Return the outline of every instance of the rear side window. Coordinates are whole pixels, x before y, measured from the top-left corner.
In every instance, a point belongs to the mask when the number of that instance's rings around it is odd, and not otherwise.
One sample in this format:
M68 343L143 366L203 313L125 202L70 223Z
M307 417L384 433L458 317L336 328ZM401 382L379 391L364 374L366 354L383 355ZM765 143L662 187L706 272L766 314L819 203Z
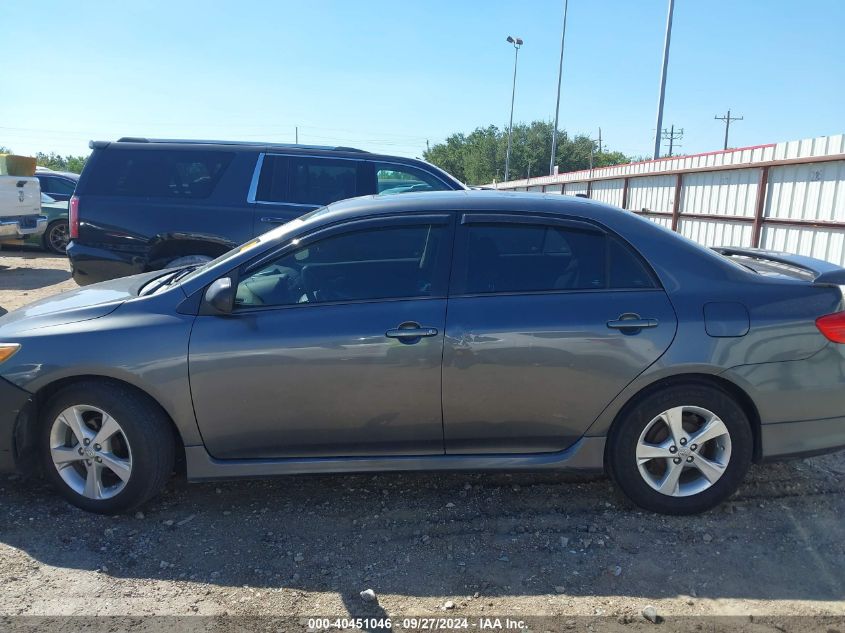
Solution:
M108 196L157 197L196 199L208 198L233 157L234 153L209 151L137 150L115 150L102 152L88 178L87 193Z
M466 259L464 292L474 294L578 290L654 288L654 280L642 261L624 244L603 232L556 226L513 224L470 224L466 230Z
M320 206L359 195L359 162L352 160L342 160L305 157L267 155L264 159L255 199L259 201Z
M378 194L388 194L412 192L449 190L448 186L433 175L422 170L413 167L386 163L375 163Z
M72 195L74 192L76 182L68 179L53 177L39 177L41 184L42 193L64 195Z

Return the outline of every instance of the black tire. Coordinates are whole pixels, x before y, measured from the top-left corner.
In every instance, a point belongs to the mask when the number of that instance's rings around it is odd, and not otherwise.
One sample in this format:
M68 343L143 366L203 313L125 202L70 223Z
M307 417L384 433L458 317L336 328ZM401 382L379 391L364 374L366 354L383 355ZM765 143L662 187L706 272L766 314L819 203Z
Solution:
M752 461L753 437L750 423L742 408L725 390L712 385L699 382L668 387L648 394L628 408L615 422L608 437L606 460L609 473L616 484L633 503L646 510L669 515L685 515L701 513L718 505L734 493L744 478ZM664 412L679 406L700 407L714 413L722 420L730 435L731 446L730 457L721 476L705 490L688 496L671 496L660 492L647 483L638 467L636 453L640 436L653 419ZM693 478L697 473L693 470Z
M154 402L128 387L112 382L91 380L74 384L60 390L49 401L43 410L39 443L45 477L59 493L72 504L87 511L104 514L115 514L133 509L156 495L162 490L173 471L175 455L174 436L169 418ZM104 499L89 498L73 489L60 475L51 457L51 431L54 422L63 411L78 405L92 406L107 412L119 425L123 435L131 448L131 471L122 489L112 497Z
M67 220L53 220L48 226L42 238L42 245L44 250L60 255L66 255L66 242L65 244L65 248L61 248L54 245L54 241L51 236L52 233L62 229L63 226L66 235L69 235L69 226Z

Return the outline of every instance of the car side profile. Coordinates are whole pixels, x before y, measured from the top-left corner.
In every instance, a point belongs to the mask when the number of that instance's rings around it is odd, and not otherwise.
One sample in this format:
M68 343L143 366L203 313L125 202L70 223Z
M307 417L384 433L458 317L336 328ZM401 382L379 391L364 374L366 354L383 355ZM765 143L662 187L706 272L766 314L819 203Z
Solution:
M183 455L189 481L307 473L427 470L567 470L606 473L636 505L661 513L688 514L711 508L735 492L752 462L832 451L845 446L843 268L792 255L733 249L715 253L636 215L594 201L565 196L464 191L363 197L332 204L280 226L204 265L141 274L94 285L29 305L0 319L0 467L42 473L73 505L108 514L133 508L158 493Z
M307 212L339 200L364 195L464 189L463 185L444 171L421 160L374 154L353 148L214 141L163 140L140 138L123 138L116 142L96 141L71 200L68 254L74 279L82 285L153 270L207 262L231 248Z

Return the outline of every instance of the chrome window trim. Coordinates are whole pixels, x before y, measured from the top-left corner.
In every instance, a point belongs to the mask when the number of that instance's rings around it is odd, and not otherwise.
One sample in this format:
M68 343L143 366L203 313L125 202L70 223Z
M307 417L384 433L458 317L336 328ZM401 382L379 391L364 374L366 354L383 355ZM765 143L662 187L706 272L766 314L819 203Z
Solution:
M260 152L258 157L248 191L247 200L248 204L281 205L310 208L317 208L324 205L316 203L311 204L261 200L257 199L257 190L265 156L275 156L291 158L308 158L322 160L329 160L367 162L371 163L374 167L378 164L390 165L415 169L427 174L442 183L448 191L455 190L451 184L434 172L419 166L388 160L378 160L360 157L344 157L313 155L307 154L275 152Z
M257 161L250 184L247 197L247 202L251 204L256 202L256 196L259 178L263 165L265 153L263 152L259 153Z

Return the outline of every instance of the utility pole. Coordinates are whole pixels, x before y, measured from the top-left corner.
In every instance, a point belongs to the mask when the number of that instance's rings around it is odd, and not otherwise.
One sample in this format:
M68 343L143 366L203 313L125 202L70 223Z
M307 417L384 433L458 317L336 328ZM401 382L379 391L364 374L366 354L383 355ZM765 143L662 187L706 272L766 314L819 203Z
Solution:
M673 124L669 130L664 129L661 136L663 140L668 140L669 143L668 148L668 157L674 156L673 151L676 144L675 141L683 138L684 129L682 128L676 131Z
M742 116L732 118L730 108L725 116L714 116L714 120L720 120L725 122L724 150L728 150L729 131L731 121L739 121L745 118Z
M549 175L554 174L555 159L557 144L557 137L559 114L561 85L562 77L564 50L568 4L568 0L564 0L564 7L563 24L561 42L561 47L559 67L557 92L556 109L552 138L550 166L549 167Z
M600 126L598 129L598 137L597 139L593 139L593 142L598 144L598 153L601 154L603 150L602 139L602 134Z
M298 126L296 126L295 129L295 144L297 144L299 143L298 138Z
M530 180L531 170L531 161L528 161L527 166L527 180Z
M655 138L653 159L658 159L660 154L660 148L665 91L670 44L673 14L674 4L674 0L669 0L667 20L664 44L663 60L662 64L658 108L655 132Z
M429 139L426 139L426 152L430 152L430 148Z

